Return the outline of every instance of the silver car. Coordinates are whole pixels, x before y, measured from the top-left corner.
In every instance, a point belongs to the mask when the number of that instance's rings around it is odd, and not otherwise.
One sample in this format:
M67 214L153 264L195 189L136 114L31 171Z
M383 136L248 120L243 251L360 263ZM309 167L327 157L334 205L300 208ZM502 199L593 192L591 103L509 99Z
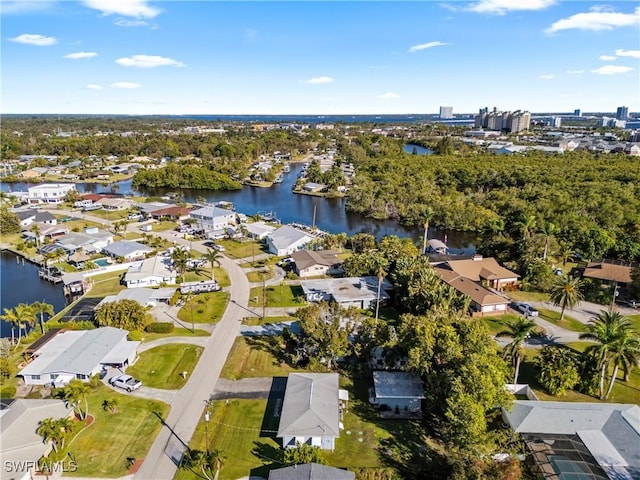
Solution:
M117 387L124 389L129 392L130 392L139 388L142 386L142 382L127 374L113 377L108 381L112 386Z

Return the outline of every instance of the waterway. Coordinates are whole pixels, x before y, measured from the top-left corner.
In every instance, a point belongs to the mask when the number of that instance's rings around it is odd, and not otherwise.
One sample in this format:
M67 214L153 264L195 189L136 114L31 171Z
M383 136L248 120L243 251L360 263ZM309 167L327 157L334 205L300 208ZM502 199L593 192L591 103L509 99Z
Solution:
M0 257L0 309L4 314L4 309L10 309L21 303L29 304L38 301L49 303L54 306L54 311L58 312L64 308L66 303L61 284L55 285L38 278L39 267L18 257L11 252L3 251ZM11 337L11 325L4 321L0 321L0 337Z
M433 150L427 148L423 146L414 144L404 144L403 149L406 153L418 155L430 155L434 153Z
M406 227L393 220L378 221L345 211L346 198L327 198L292 193L292 189L303 167L301 164L292 164L291 172L284 175L284 181L269 188L251 187L247 186L235 191L213 191L186 189L182 190L183 201L193 202L202 197L210 202L225 201L232 202L238 212L250 215L262 212L273 212L282 223L296 223L313 225L315 212L315 226L330 233L346 232L349 236L359 233L368 233L380 238L386 235L395 235L402 238L410 237L418 244L422 242L423 232L422 227ZM76 183L78 191L86 193L106 193L133 194L151 196L162 196L168 194L170 189L133 189L131 179L109 185ZM447 241L452 254L470 254L475 252L476 235L469 233L430 228L429 237ZM1 184L2 191L26 191L29 185L25 183ZM428 154L428 149L416 145L420 149L419 154ZM408 145L409 151L413 151L413 145Z

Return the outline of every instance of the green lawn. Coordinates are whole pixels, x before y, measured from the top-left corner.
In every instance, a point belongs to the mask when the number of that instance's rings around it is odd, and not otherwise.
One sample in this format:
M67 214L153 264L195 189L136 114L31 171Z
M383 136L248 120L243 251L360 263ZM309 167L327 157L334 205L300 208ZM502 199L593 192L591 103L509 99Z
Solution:
M249 282L255 283L264 281L263 280L263 274L259 271L249 271L251 272L247 272L247 275ZM264 279L265 281L270 279L274 277L274 273L273 269L269 269L264 275Z
M266 307L277 307L300 306L306 305L306 301L301 287L297 285L293 285L283 284L284 285L270 286L266 286ZM260 286L251 289L250 294L249 307L263 307L263 288ZM255 301L257 296L257 302Z
M283 376L292 371L302 371L291 366L286 362L284 352L284 344L281 336L247 337L236 337L236 339L221 373L221 377L235 380L248 377Z
M232 258L249 258L255 255L259 255L267 252L265 245L260 242L251 241L241 242L231 239L222 239L215 242L225 248L224 254Z
M127 368L127 373L141 380L143 384L148 387L166 389L180 389L187 381L180 375L185 371L192 373L204 348L195 345L178 343L158 346L141 353L135 364Z
M197 282L211 279L211 268L207 265L208 266L196 270L186 271L183 276L183 282ZM230 281L228 276L225 270L219 267L214 267L214 275L215 279L221 287L225 287L230 285Z
M242 322L242 324L247 325L254 326L275 323L290 321L297 321L296 317L292 316L287 316L283 317L266 317L263 319L260 317L245 317Z
M628 315L627 318L631 320L633 327L638 334L640 334L640 315Z
M128 470L127 458L140 459L144 458L161 427L161 423L156 413L164 418L170 409L167 405L158 401L139 398L115 392L103 386L89 395L89 413L95 416L95 422L78 434L69 445L69 451L74 454L79 470L67 475L87 477L120 477L126 475ZM102 405L105 399L118 399L117 413L112 414L103 410Z
M549 301L549 294L542 292L535 292L521 291L517 290L515 291L507 292L508 296L515 301L535 301L544 302Z
M190 329L186 328L176 327L172 332L167 334L163 333L154 333L144 332L142 335L142 342L150 342L160 338L179 337L193 337L210 336L210 333L208 331L200 329L196 329L192 332Z
M601 402L598 398L587 395L574 391L568 391L566 395L561 397L555 397L545 393L536 378L537 371L534 365L534 360L540 351L536 349L524 349L525 359L522 363L518 383L526 383L533 389L540 400L579 402ZM614 385L611 395L606 401L608 403L627 403L638 404L640 397L640 367L636 367L631 371L629 382L624 382L622 368L618 374L618 379ZM585 347L583 342L573 342L570 346L577 350ZM608 377L605 382L605 389L608 385Z
M521 316L517 314L504 314L504 315L493 317L481 317L481 321L485 323L489 331L490 335L494 336L500 332L508 329L507 323L515 321Z
M576 319L565 314L565 316L561 322L560 319L561 313L550 310L540 308L538 309L540 318L545 320L567 330L578 332L587 332L587 326Z
M114 210L116 211L102 209L98 209L87 212L88 215L104 219L108 221L113 221L111 222L119 221L128 217L128 212L125 210Z
M120 280L125 270L112 272L89 277L89 279L93 284L92 288L88 291L87 297L100 297L108 295L114 295L126 288L125 286L120 284Z
M173 230L177 227L177 223L172 221L161 221L156 223L152 223L152 231L156 232L160 232L164 231Z
M578 341L576 342L570 342L563 345L565 345L570 348L580 353L585 351L589 346L595 344L591 342L582 341Z
M180 309L178 313L178 318L185 323L215 323L221 318L226 308L229 298L229 293L222 291L217 292L203 293L194 296L189 303Z

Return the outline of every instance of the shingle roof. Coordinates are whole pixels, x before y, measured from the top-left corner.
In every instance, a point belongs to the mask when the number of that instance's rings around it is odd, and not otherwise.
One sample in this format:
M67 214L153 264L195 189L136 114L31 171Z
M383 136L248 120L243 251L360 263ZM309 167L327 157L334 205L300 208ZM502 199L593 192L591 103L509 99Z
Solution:
M153 249L145 245L138 242L124 240L122 241L115 242L103 248L103 251L113 256L120 257L126 257L136 252L140 251L145 252L149 252L153 251Z
M601 262L590 262L585 269L583 276L589 278L593 278L610 281L613 281L621 283L631 283L632 281L631 275L633 268L629 266L619 265Z
M288 378L283 403L279 427L277 436L314 436L321 437L325 436L339 437L339 395L338 374L332 373L328 374L312 373L291 373Z
M314 463L308 463L306 464L296 465L288 467L276 469L269 472L268 480L355 480L355 473L340 469L326 466Z
M409 372L377 371L373 371L373 376L375 392L377 398L425 398L424 391L420 378L417 374Z
M515 278L519 278L518 274L507 269L499 265L497 261L492 257L486 258L475 256L474 258L461 260L448 260L447 265L450 270L464 277L474 281L479 281L483 279L489 280Z
M313 238L304 232L293 227L286 225L284 225L268 235L271 240L271 242L278 250L287 248L299 241L306 238L310 241Z
M312 266L316 265L331 266L340 262L335 251L327 250L329 251L322 251L302 250L292 253L291 256L296 264L297 270L303 270Z
M434 269L445 282L463 294L471 298L477 304L482 306L508 304L508 300L491 292L477 283L456 273L441 267L435 267Z

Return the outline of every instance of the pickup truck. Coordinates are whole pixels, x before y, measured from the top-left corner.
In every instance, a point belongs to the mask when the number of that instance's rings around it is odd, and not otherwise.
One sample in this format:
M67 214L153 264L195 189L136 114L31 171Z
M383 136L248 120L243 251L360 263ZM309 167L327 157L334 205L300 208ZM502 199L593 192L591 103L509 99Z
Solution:
M112 386L117 387L124 389L129 392L133 391L141 387L142 385L141 381L138 380L129 375L120 375L110 379L109 382Z
M539 312L533 307L530 304L521 302L512 302L510 305L512 309L522 314L526 317L535 316L539 316Z

